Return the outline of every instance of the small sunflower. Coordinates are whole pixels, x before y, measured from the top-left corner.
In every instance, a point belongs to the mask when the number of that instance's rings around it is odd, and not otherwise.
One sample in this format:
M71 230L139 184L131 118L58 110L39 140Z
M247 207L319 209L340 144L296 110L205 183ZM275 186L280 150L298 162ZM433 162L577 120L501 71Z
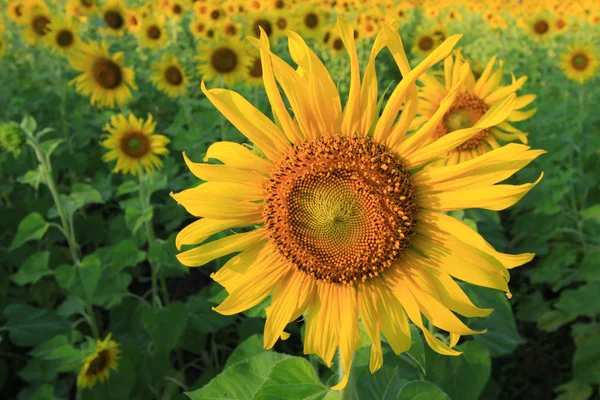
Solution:
M69 84L75 84L79 93L90 96L90 103L101 108L105 107L112 108L116 105L122 105L128 102L132 97L132 89L137 89L134 81L135 75L133 69L124 67L124 56L122 52L111 55L107 43L100 43L93 42L81 44L68 60L74 70L81 72L79 76L72 80Z
M534 38L540 40L544 40L548 38L552 32L552 28L551 21L547 18L540 16L527 20L527 28L530 35Z
M219 24L218 23L221 33L226 36L231 36L235 37L240 35L242 30L242 28L241 24L234 22L232 19L228 18Z
M295 17L291 27L298 32L304 37L320 37L322 34L328 23L328 15L323 9L313 4L310 5L306 4L296 6L296 9L292 12Z
M261 13L257 14L253 14L247 19L246 34L247 37L253 37L258 38L260 35L260 31L262 27L262 29L270 40L274 40L278 37L279 31L275 27L274 15L270 13Z
M461 335L484 333L470 329L453 312L469 317L489 315L492 310L476 308L454 279L508 292L509 269L525 264L533 258L533 254L508 255L496 251L474 230L445 212L470 208L502 210L519 201L536 183L517 186L499 184L543 153L515 143L466 164L423 168L507 115L514 97L495 107L474 127L455 131L442 140L426 142L463 82L455 80L442 108L421 130L407 136L417 102L416 80L428 69L449 55L461 35L452 36L414 69L410 68L397 28L384 24L370 54L362 80L351 23L340 18L335 29L342 37L350 59L350 87L347 101L343 106L335 81L319 58L296 32L289 32L288 46L296 69L272 53L267 36L249 40L260 49L265 87L275 122L236 92L220 88L201 88L210 102L264 154L263 158L242 145L231 142L217 142L208 149L205 160L216 159L224 164L195 163L183 156L192 173L206 183L171 196L199 219L178 233L175 245L200 245L177 255L181 263L192 268L204 265L219 257L239 252L211 277L227 290L228 296L214 311L230 316L245 311L271 296L264 329L264 348L272 348L283 333L287 324L305 316L304 354L317 354L330 367L338 350L343 379L331 389L340 390L347 385L353 358L362 341L359 319L371 342L371 372L378 370L383 364L381 333L397 355L411 348L409 320L421 330L430 348L444 355L459 355L455 347ZM378 101L376 57L385 46L390 50L404 78L393 90L381 113L375 112ZM254 229L201 244L214 233L247 226ZM423 316L434 326L450 333L447 342L427 329Z
M77 379L77 386L80 388L92 388L98 382L106 382L109 378L111 369L117 371L117 362L120 352L118 343L111 339L111 333L102 341L98 340L95 345L94 352L85 358L84 362Z
M71 9L77 9L77 15L87 15L93 13L96 9L96 0L69 0L68 5Z
M110 150L103 157L104 162L118 161L113 171L135 175L144 172L149 173L156 169L162 168L162 160L158 157L168 154L166 146L170 140L165 136L154 133L156 124L150 113L146 121L131 114L127 118L122 114L112 116L110 123L107 123L104 129L107 133L100 145Z
M421 57L424 57L428 55L441 43L440 39L442 35L436 35L432 32L427 32L418 34L415 39L412 47L412 51L417 54Z
M73 23L71 18L54 19L49 26L50 31L46 36L46 43L51 49L64 55L68 54L76 48L79 42L79 30L77 25Z
M27 19L25 14L25 10L26 6L24 1L17 0L13 0L8 3L7 8L7 14L10 19L14 22L18 24L23 24L27 23Z
M186 10L186 8L183 2L177 1L171 1L167 10L170 17L177 21L181 19L184 14Z
M117 35L123 34L127 28L125 20L126 10L123 2L119 0L109 0L102 9L101 14L104 21L110 33Z
M273 15L274 28L277 32L277 36L282 36L284 35L284 31L288 30L290 27L290 20L289 13L283 12L278 12Z
M130 33L135 33L139 32L142 22L142 18L140 12L136 9L131 8L126 10L125 15L125 24Z
M247 69L252 60L248 55L243 43L238 38L228 37L222 37L210 42L200 44L198 48L198 54L197 59L201 62L197 69L203 80L210 81L217 81L221 78L226 86L231 86L244 78Z
M152 65L152 71L151 79L157 88L168 95L170 97L177 97L177 96L186 94L186 86L188 79L176 56L166 54L161 61Z
M212 39L215 35L215 25L200 17L193 17L190 22L189 29L193 36L197 38L207 38Z
M562 60L560 66L567 78L576 82L583 84L595 76L599 65L599 57L595 47L588 45L570 45L561 57Z
M252 60L247 69L247 74L245 78L245 82L252 87L260 86L263 81L263 73L261 59L258 53L251 58Z
M27 22L24 26L24 31L23 33L25 38L30 44L34 45L45 42L47 36L50 30L51 18L52 18L50 12L41 8L33 8L27 11Z
M168 39L167 31L164 22L164 18L154 17L150 17L143 20L142 24L137 34L140 45L147 48L154 49L160 48L164 46Z
M440 123L435 127L431 140L441 138L455 131L475 126L500 104L522 87L527 79L526 75L517 79L513 76L511 86L500 86L503 72L502 64L497 71L492 72L496 57L490 60L480 77L476 80L469 63L464 60L461 54L458 50L455 55L446 59L444 65L444 76L443 81L430 74L423 74L419 79L424 85L418 89L419 101L412 129L418 128L429 122L443 105L443 101L449 94L454 82L462 79L464 83L444 114ZM536 112L536 108L524 111L519 111L534 101L536 96L531 94L517 97L503 119L482 130L476 135L455 148L446 158L438 161L439 164L454 164L470 160L491 150L500 147L499 140L505 142L518 141L527 144L527 134L514 127L511 123L527 119Z

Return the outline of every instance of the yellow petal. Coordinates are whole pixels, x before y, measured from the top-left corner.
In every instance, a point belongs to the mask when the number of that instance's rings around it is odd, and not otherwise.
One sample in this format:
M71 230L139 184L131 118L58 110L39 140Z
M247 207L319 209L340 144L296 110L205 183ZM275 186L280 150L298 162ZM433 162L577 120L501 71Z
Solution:
M344 17L338 17L337 22L337 27L338 31L350 58L350 87L347 102L343 112L341 130L340 134L348 136L353 135L356 131L362 111L360 105L360 85L361 87L359 64L353 33L353 29L349 22Z
M519 110L524 107L530 104L536 99L536 95L534 94L526 94L528 95L519 96L517 97L514 108L515 110Z
M305 354L315 353L321 357L327 366L331 366L333 361L333 357L339 342L339 336L338 332L339 328L337 314L339 310L333 307L337 306L335 295L335 285L327 283L320 283L317 285L318 297L318 301L313 302L310 307L306 319L304 350Z
M250 267L255 263L261 263L274 251L270 245L266 244L258 244L243 251L239 254L233 257L222 267L216 272L211 274L211 278L217 282L226 289L228 293L230 293L242 284L244 276Z
M519 111L515 110L510 114L506 120L509 122L517 122L531 118L537 111L537 108L535 108L525 111Z
M330 389L335 390L342 390L347 384L349 379L353 358L356 351L360 346L361 341L358 323L358 316L357 293L355 288L350 285L334 285L335 292L334 296L339 320L339 348L340 360L344 375L341 381Z
M264 176L251 170L231 167L227 165L215 165L192 162L185 153L183 153L184 159L188 167L193 174L200 179L207 181L232 182L251 183L257 185L261 185L266 182L267 178Z
M362 114L357 133L360 135L367 135L370 131L375 116L378 94L378 86L375 65L375 59L377 56L385 46L384 31L380 30L373 43L368 62L363 75L360 96L360 102Z
M226 165L235 168L252 170L267 175L273 170L273 163L270 161L260 157L244 146L233 142L220 141L213 144L208 149L204 161L206 162L210 159L216 159L222 162Z
M203 218L188 225L179 232L176 238L176 246L179 251L182 245L192 245L201 243L210 236L223 230L238 227L242 227L260 222L260 218L238 219L219 219Z
M191 214L198 217L205 217L219 219L237 219L256 218L261 215L263 206L260 204L236 200L217 195L207 194L201 197L197 196L193 190L185 190L177 194L169 194Z
M258 243L266 240L267 236L267 232L265 228L260 228L249 232L231 235L224 238L218 239L190 250L178 254L177 259L184 265L190 267L196 267L204 265L213 260L231 253L242 251Z
M370 364L370 372L373 373L379 369L383 364L383 359L380 336L380 313L381 301L378 292L380 289L370 280L362 284L358 285L358 312L364 328L372 343L371 347Z
M483 99L487 104L493 104L498 101L499 101L509 94L514 93L523 86L527 79L527 77L523 76L508 86L498 88L493 92Z
M262 200L264 197L264 190L260 185L237 182L226 182L208 181L210 182L205 182L194 188L188 189L185 191L190 193L190 195L203 196L207 194L215 195L237 200L242 201L253 201Z
M386 287L380 291L381 301L380 315L381 317L381 329L393 351L397 354L407 351L411 345L411 335L407 317L402 305L398 301L391 293L389 288Z
M475 84L473 90L476 95L479 95L481 89L488 79L491 73L493 67L497 58L497 55L494 55L490 60L483 71L480 77Z
M270 160L277 161L289 151L290 147L285 137L278 127L268 118L237 93L226 89L215 89L207 90L203 81L201 87L203 92L213 104L235 127L251 141L259 147Z

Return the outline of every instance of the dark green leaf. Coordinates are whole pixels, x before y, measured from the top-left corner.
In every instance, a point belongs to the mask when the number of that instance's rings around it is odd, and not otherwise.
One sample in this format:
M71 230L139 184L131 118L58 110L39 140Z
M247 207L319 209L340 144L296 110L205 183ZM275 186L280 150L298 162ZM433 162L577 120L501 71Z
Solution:
M550 310L542 314L537 324L539 329L550 332L556 331L557 329L575 319L577 315L558 310Z
M10 340L15 344L22 347L30 347L38 345L48 339L52 337L63 333L70 329L70 325L67 321L51 311L40 309L23 304L11 304L4 309L3 313L7 320L5 327L8 328Z
M186 326L188 318L188 313L184 303L174 302L161 309L149 308L145 308L142 313L142 321L144 328L152 339L156 346L159 352L167 352L173 349L177 344Z
M356 398L361 399L395 400L400 390L408 381L404 379L399 369L385 365L372 375L368 366L357 368L353 371L356 388Z
M83 260L77 268L81 286L83 290L84 298L90 301L95 293L102 271L101 261L97 255L90 255Z
M123 182L118 188L116 194L117 197L122 195L125 194L136 192L138 191L138 182L134 180L128 180L130 181Z
M57 315L61 316L66 318L77 314L82 315L85 311L85 305L86 307L85 301L80 298L76 296L68 296L58 307L56 310Z
M38 212L31 213L21 221L13 238L10 250L13 250L21 246L25 243L31 240L38 240L42 238L49 227L49 225Z
M50 252L46 251L36 252L26 259L15 274L11 276L11 280L21 286L37 282L40 279L45 276L54 273L48 268Z
M255 356L269 351L264 348L263 341L263 335L254 335L247 339L237 346L233 352L229 357L225 365L225 369L226 368L232 365L240 362L245 361Z
M555 303L555 307L563 312L575 315L582 315L593 316L600 313L600 284L596 283L589 283L574 289L567 289L562 291L559 300Z
M146 252L139 251L138 247L134 241L130 239L122 240L116 245L111 247L111 257L112 261L111 266L112 273L117 273L123 270L124 268L137 265L141 261L145 260Z
M188 312L190 325L197 331L205 334L216 332L228 325L232 324L236 319L232 316L224 316L212 310L212 306L208 301L207 297L200 295L196 295L188 298L186 304L186 308Z
M125 218L127 226L131 231L134 235L147 221L151 221L153 216L153 207L148 207L141 212L135 208L127 208L125 211Z
M588 253L582 261L579 267L579 271L580 277L584 280L588 282L600 282L600 248L594 248Z
M584 219L590 219L600 224L600 204L596 204L583 210L580 212Z
M323 399L329 390L319 379L312 365L307 360L297 357L284 360L274 365L267 379L253 398L253 400L278 400L283 399L295 400L312 399L316 400Z
M398 395L397 400L450 400L450 397L446 394L437 386L431 382L421 381L412 381L403 386Z
M600 384L600 333L597 333L586 337L577 344L577 348L574 355L573 362L573 373L576 381L581 383L590 384Z

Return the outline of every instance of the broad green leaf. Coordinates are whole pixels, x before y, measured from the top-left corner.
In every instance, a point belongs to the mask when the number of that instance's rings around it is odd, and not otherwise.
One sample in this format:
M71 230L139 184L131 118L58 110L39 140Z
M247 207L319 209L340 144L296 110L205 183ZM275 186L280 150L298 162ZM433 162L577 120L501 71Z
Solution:
M544 258L542 262L537 265L531 276L532 282L535 283L545 283L552 284L563 281L565 277L569 274L569 267L575 263L577 258L577 253L573 247L569 246L556 246L547 257Z
M537 322L545 312L549 311L549 302L545 300L543 294L539 291L535 290L531 294L519 296L517 305L518 309L517 314L517 318L522 321Z
M151 221L153 216L153 207L149 207L141 211L135 208L127 208L125 211L125 219L127 226L134 235L147 221Z
M220 374L203 387L195 391L186 393L190 399L195 400L233 399L238 400L251 400L268 378L274 366L284 360L291 358L290 356L273 352L265 352L239 363L234 364L227 368Z
M318 400L323 399L329 390L320 380L312 365L304 358L296 357L281 361L273 367L267 379L253 398L253 400L278 400L283 398L291 400L301 400L305 399Z
M123 182L117 189L116 194L117 197L126 194L127 194L139 191L138 190L139 185L137 181L133 180Z
M124 268L137 265L140 262L144 261L146 257L146 253L142 251L139 251L138 247L134 241L130 239L122 240L116 245L111 247L111 269L113 273L117 273L123 270Z
M559 300L554 304L557 309L570 314L577 315L586 315L591 317L600 314L600 283L589 283L574 289L567 289L562 291Z
M104 308L109 309L120 304L124 296L128 295L128 287L132 279L131 275L123 273L115 274L111 273L110 269L105 269L99 281L93 296L93 302L94 304Z
M40 344L51 337L64 333L70 329L70 324L64 319L51 311L40 309L23 304L11 304L4 309L3 313L7 320L4 327L9 331L9 338L15 344L22 347L32 347Z
M48 159L52 154L61 144L65 142L65 139L59 138L54 138L56 139L51 139L44 141L40 143L40 147L45 154Z
M38 212L31 213L21 221L13 238L10 250L13 250L21 246L25 243L32 240L39 240L42 238L49 227L49 225Z
M11 276L11 280L21 286L28 284L34 283L43 277L53 273L53 271L48 268L50 252L46 251L36 252L26 259L15 274Z
M578 342L577 345L573 360L573 371L574 377L577 382L588 384L600 384L600 333L596 333L585 338Z
M52 338L39 345L29 353L34 357L38 359L50 361L60 361L56 369L60 372L76 371L80 366L81 360L83 360L85 355L81 350L73 347L69 341L66 335L60 335Z
M17 372L18 376L25 381L34 383L45 382L55 382L59 373L58 368L60 364L60 360L44 360L33 358L28 361L26 365Z
M168 180L166 175L159 172L155 172L145 177L145 182L147 194L149 197L153 193L159 190L166 188Z
M590 219L600 224L600 204L596 204L581 211L580 213L583 217L585 219Z
M566 312L559 310L549 310L541 315L537 325L539 329L550 332L556 331L559 328L575 319L578 315Z
M167 352L173 349L177 344L185 328L188 321L188 311L183 303L174 302L161 309L149 308L145 308L142 313L142 323L145 329L155 344L159 352Z
M91 255L84 258L84 259L77 268L77 270L84 296L89 301L92 299L101 276L102 270L101 261L97 255Z
M399 368L389 366L385 365L372 375L368 366L357 368L353 371L354 376L350 378L355 380L356 390L356 399L396 400L401 388L408 382L402 375Z
M85 311L85 305L86 307L85 301L80 298L76 296L68 296L58 307L56 310L57 315L61 316L66 318L77 314L82 315Z
M235 316L224 316L212 310L212 305L208 302L208 298L202 295L195 295L188 298L185 305L189 315L189 324L197 331L206 334L216 332L228 325L232 324L235 320Z
M71 194L69 196L61 195L60 197L62 206L63 206L68 217L72 217L77 211L86 205L91 204L102 204L104 201L100 193L90 185L77 183L73 186ZM57 208L54 205L48 212L48 218L55 218L59 216Z
M36 121L32 116L28 115L26 116L25 116L20 125L23 130L32 135L34 134L36 129L37 129L37 125Z
M417 328L414 324L410 323L411 341L411 346L406 354L412 358L419 366L421 368L421 372L425 375L425 363L424 342L419 328Z
M592 248L582 261L579 267L579 271L580 277L584 280L588 282L600 282L600 264L598 260L600 260L600 248Z
M431 382L421 381L412 381L403 386L398 395L397 400L450 400L450 397L437 386Z
M28 184L32 186L37 190L39 187L40 183L45 183L45 177L42 171L41 165L38 168L27 172L23 175L18 178L17 177L17 181L23 184Z
M581 383L574 380L562 385L557 387L554 391L561 393L555 400L585 400L589 399L593 395L593 391L592 387L588 384Z
M229 357L225 365L225 369L226 368L232 365L240 362L245 361L255 356L269 351L264 348L263 335L254 335L244 341L235 348L233 352Z
M484 389L491 373L491 360L488 351L484 345L478 342L472 341L468 341L456 348L464 353L459 356L451 356L441 355L432 350L427 346L425 350L426 356L426 368L427 374L426 379L440 387L451 399L472 400L477 400Z
M34 393L30 398L29 396L29 400L58 400L54 393L54 385L52 384L45 384L36 388L36 389Z
M499 356L509 354L520 344L524 342L517 330L514 316L510 305L504 293L499 291L489 289L473 285L465 285L465 291L474 304L481 308L491 308L495 310L488 316L483 318L470 318L467 324L471 329L480 331L487 329L486 333L478 335L474 335L473 338L486 346L491 356Z

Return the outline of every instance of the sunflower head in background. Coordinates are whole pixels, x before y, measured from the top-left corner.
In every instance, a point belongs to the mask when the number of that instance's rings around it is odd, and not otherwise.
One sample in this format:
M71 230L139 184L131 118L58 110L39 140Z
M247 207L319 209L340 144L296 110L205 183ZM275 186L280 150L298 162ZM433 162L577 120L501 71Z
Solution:
M132 90L136 90L134 69L124 67L124 54L120 52L110 55L108 43L89 42L81 44L69 57L69 65L75 70L82 73L69 83L76 85L76 90L83 95L90 96L90 103L101 108L105 107L110 108L127 103L132 97Z
M159 156L169 154L166 146L170 140L165 136L154 133L156 124L150 113L146 121L131 114L127 117L122 114L112 116L110 124L106 124L104 129L107 133L100 144L110 151L102 157L105 162L117 161L113 171L119 173L137 175L143 173L150 173L156 169L161 169L163 164Z
M93 14L97 9L97 4L96 0L68 0L67 9L74 11L71 14L79 16Z
M320 38L329 24L329 17L325 9L315 4L305 4L299 3L294 8L292 12L293 17L290 23L290 28L302 35L304 37L313 37Z
M6 6L6 12L9 18L14 22L18 24L24 24L27 22L26 15L26 5L25 1L14 0L9 2Z
M247 73L244 80L248 86L253 87L261 86L263 82L263 75L262 64L260 54L256 53L251 53L250 57L251 61L247 69Z
M419 79L423 85L418 90L419 104L411 129L419 128L428 122L437 113L450 92L457 82L462 79L463 81L452 103L433 132L432 141L443 137L455 131L470 128L477 125L493 108L505 100L506 96L513 95L522 87L527 79L526 75L517 79L513 75L511 85L502 86L503 68L502 63L497 70L493 72L496 56L490 60L478 79L474 76L469 63L465 61L459 49L453 56L446 58L444 65L444 73L442 79L432 74L423 74ZM528 119L536 112L535 108L524 111L520 110L535 100L536 95L528 94L516 98L503 120L499 120L493 125L483 129L477 134L451 151L447 157L436 161L442 164L454 164L472 159L500 146L500 142L520 141L527 144L527 134L514 127L512 123Z
M103 383L109 379L111 370L117 371L117 361L119 357L120 351L118 343L111 339L111 333L103 340L97 340L91 354L85 358L84 362L77 379L77 386L80 388L91 388L99 382Z
M206 182L171 196L199 219L179 232L175 245L200 245L177 255L180 263L195 268L227 254L238 253L211 277L226 289L228 296L214 311L227 315L241 313L271 296L264 332L264 347L271 348L280 337L287 337L285 325L305 315L304 354L317 354L331 367L337 349L344 377L333 389L338 390L346 387L353 358L362 341L359 320L371 341L371 372L383 366L381 332L397 355L411 347L409 320L421 330L430 347L443 355L459 355L455 347L461 335L480 334L465 325L453 312L469 317L488 315L493 310L476 308L453 278L508 293L509 270L532 260L533 254L509 255L498 252L474 230L445 212L470 208L501 210L513 205L538 182L519 185L497 185L543 153L515 143L456 166L428 166L483 131L506 119L514 109L515 95L509 93L492 106L475 125L456 130L437 140L428 140L458 97L470 72L468 64L458 64L456 77L430 120L408 136L419 102L416 82L428 69L450 55L461 35L451 36L412 70L397 29L383 23L370 53L362 79L352 25L340 17L331 37L339 35L350 58L349 93L343 105L336 84L337 80L297 33L289 32L288 44L294 67L271 52L267 35L250 41L260 50L264 85L276 123L233 90L201 88L213 105L258 148L256 152L234 142L219 141L208 148L203 164L184 158L193 175ZM378 114L376 56L387 46L403 77ZM423 322L423 315L433 325L449 333L447 342L432 334ZM238 233L204 243L213 234L246 227ZM222 164L207 163L212 158Z
M203 80L215 82L221 81L227 86L231 86L240 81L244 80L247 70L252 60L244 44L239 38L222 36L207 42L200 43L198 47L198 54L197 58L199 61L198 71Z
M26 22L23 26L23 35L29 44L34 45L46 43L46 37L50 31L50 27L52 19L52 15L47 7L35 6L27 6L25 16Z
M46 36L46 45L54 52L58 52L63 55L70 54L75 49L76 49L80 41L78 25L74 24L72 18L66 17L62 18L54 18L49 27L49 32Z
M105 24L108 31L109 32L114 35L122 35L127 29L125 17L126 15L126 9L123 2L119 0L109 0L100 11L101 16Z
M587 81L591 79L596 75L600 62L600 57L595 47L590 45L575 44L577 45L570 45L564 52L561 57L561 61L560 66L567 78L582 85Z
M152 16L143 20L140 28L137 34L138 40L141 46L150 49L156 49L164 47L168 40L168 33L165 24L165 19L162 17Z
M152 66L152 72L151 79L155 86L170 97L174 98L175 97L185 95L187 91L186 86L188 82L188 79L183 69L176 56L169 54L163 56L160 62L154 63Z
M138 33L141 27L143 18L142 18L140 10L133 8L128 8L125 13L125 24L128 31L135 34Z

